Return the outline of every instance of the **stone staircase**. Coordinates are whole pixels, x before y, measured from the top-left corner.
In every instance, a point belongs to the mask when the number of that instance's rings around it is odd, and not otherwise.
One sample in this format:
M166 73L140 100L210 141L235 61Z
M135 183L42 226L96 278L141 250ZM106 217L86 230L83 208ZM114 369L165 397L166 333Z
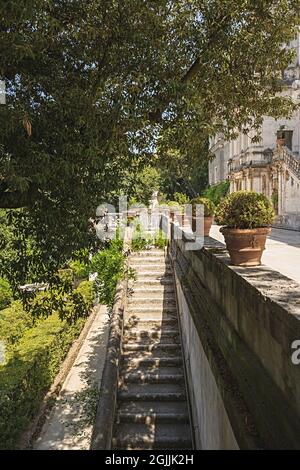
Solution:
M112 447L116 449L192 449L191 432L185 383L176 304L171 265L163 250L152 250L132 254L130 258L130 267L136 270L137 279L130 284L128 306L124 320L124 331L122 345L122 355Z

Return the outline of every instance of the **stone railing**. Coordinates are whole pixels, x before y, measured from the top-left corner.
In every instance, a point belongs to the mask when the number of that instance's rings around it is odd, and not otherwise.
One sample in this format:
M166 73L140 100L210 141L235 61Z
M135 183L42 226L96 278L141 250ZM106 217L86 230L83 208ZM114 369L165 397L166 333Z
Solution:
M263 159L265 160L257 161L253 161L242 163L243 164L234 165L231 170L233 172L238 172L242 170L254 168L260 168L264 167L268 164L272 162L271 161L270 159Z
M287 166L294 175L295 176L300 180L300 159L295 156L287 147L282 147L282 148L276 151L274 157L273 161L284 161Z
M112 438L116 404L119 375L119 365L121 353L123 328L124 324L124 313L127 303L127 296L128 280L126 275L125 279L120 281L117 286L114 304L111 315L108 343L106 354L106 359L103 372L95 422L93 430L91 446L91 450L106 450L111 449ZM131 228L126 229L123 245L123 250L126 254L131 247L132 233Z
M173 263L188 384L197 449L300 449L300 366L293 363L292 358L293 352L292 345L295 340L300 340L300 293L298 284L265 266L243 268L231 266L225 246L210 238L205 239L205 245L201 250L191 251L185 249L185 237L179 240L173 239L170 248Z

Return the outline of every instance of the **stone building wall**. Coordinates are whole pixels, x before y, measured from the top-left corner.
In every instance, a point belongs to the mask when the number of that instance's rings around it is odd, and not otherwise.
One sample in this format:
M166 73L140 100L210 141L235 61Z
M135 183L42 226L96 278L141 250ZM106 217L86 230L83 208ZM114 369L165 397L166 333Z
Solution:
M278 217L277 222L279 226L300 230L300 171L295 173L294 168L300 160L300 106L290 119L276 119L266 116L263 121L260 141L256 143L252 142L253 133L246 134L240 133L235 140L227 142L221 134L212 138L210 142L210 151L216 156L209 164L209 185L214 185L226 179L230 179L230 191L245 190L252 190L262 193L271 198L275 204ZM298 52L294 62L285 72L285 87L281 95L290 96L296 103L300 103L300 33L291 46ZM290 158L285 159L281 163L275 162L279 150L277 146L278 131L284 131L286 139L285 143L287 152L291 152Z

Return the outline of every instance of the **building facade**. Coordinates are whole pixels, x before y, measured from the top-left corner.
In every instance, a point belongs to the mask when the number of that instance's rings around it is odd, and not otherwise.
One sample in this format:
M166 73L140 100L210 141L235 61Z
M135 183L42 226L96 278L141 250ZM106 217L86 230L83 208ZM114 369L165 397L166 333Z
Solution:
M209 182L211 186L228 179L230 180L230 191L245 190L253 190L264 194L272 199L277 213L277 224L282 227L300 230L300 106L291 119L281 119L277 120L266 116L263 121L260 142L252 143L253 134L240 133L236 139L231 141L226 141L223 135L219 134L210 139L210 151L214 156L209 165ZM290 45L297 50L297 57L294 63L285 71L285 85L283 94L291 97L296 103L300 103L300 32L298 38Z

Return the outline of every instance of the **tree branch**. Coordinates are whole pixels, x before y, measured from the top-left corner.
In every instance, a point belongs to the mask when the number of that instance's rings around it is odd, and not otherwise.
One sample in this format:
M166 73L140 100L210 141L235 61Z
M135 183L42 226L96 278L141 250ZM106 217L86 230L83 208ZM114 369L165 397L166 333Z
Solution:
M198 57L190 67L183 77L181 78L181 82L183 83L187 83L187 82L192 80L197 74L201 66L200 60Z

